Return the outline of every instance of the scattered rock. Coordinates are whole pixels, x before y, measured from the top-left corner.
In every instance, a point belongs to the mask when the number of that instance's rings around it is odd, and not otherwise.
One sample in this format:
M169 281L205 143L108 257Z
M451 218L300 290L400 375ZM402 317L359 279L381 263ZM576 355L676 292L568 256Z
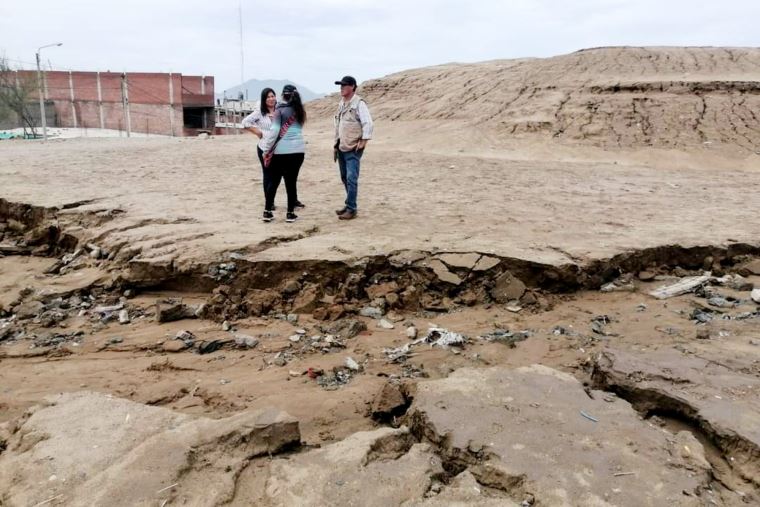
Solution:
M656 275L654 272L646 270L639 272L638 275L639 280L646 282L653 281Z
M371 415L374 419L384 421L403 415L408 405L408 403L399 385L390 382L386 382L374 398L371 407Z
M399 287L396 281L386 282L386 283L370 285L365 287L365 291L370 299L374 299L380 297L384 297L399 290Z
M754 275L760 275L760 259L755 259L743 266L749 273L750 273Z
M295 299L292 306L292 313L310 313L319 306L322 296L322 292L320 286L314 284L310 284L305 286Z
M697 339L700 339L705 340L710 339L710 330L706 327L698 327L695 334Z
M226 332L231 330L232 327L229 321L225 320L222 324L222 330Z
M753 289L751 293L751 299L756 303L760 304L760 289Z
M15 308L15 314L17 319L22 320L26 320L34 318L40 314L44 311L44 304L35 300L22 303Z
M239 347L249 349L255 348L259 344L259 340L257 338L247 335L241 334L237 334L234 336L235 344Z
M512 301L520 299L526 291L526 287L524 283L507 271L498 277L490 291L490 295L497 303L506 304Z
M380 319L377 324L377 328L378 327L385 329L394 329L394 324L385 319Z
M297 293L301 290L301 284L296 280L288 280L283 286L281 290L282 294L286 296L291 296Z
M417 337L418 332L417 328L413 326L409 326L406 330L406 334L407 338L412 339L416 339Z
M175 337L175 340L179 340L184 342L187 346L191 346L194 344L196 337L192 332L186 330L182 330L178 332Z
M448 266L454 268L464 269L469 271L473 269L482 256L478 253L446 253L437 255L435 258L440 260Z
M346 357L345 362L346 367L353 371L360 371L361 367L360 366L354 359L350 357Z
M128 310L124 309L120 311L118 315L118 319L120 324L126 324L130 323L130 319Z
M352 338L368 328L365 323L357 319L343 319L335 322L326 329L327 334L336 335L346 339Z
M454 285L459 286L463 281L455 274L450 272L445 264L439 260L434 259L428 263L427 262L428 267L433 270L434 273L439 280L445 283Z
M380 319L385 313L379 308L372 306L366 306L360 310L359 315L365 317L376 319Z
M253 289L248 292L245 299L245 303L251 316L259 316L267 314L279 304L281 300L280 294L273 290L268 289L264 290L258 289Z
M156 304L156 320L161 323L176 321L186 319L192 319L196 318L196 312L197 308L186 305L182 302L168 303L157 301Z

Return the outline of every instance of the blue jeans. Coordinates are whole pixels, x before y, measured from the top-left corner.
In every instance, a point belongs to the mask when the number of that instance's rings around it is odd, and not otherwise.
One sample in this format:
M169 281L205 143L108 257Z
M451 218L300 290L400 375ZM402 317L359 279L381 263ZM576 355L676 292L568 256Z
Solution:
M357 211L358 180L360 171L360 162L363 152L363 150L345 152L338 150L338 160L341 179L345 187L347 196L345 201L345 205L348 210L355 212Z

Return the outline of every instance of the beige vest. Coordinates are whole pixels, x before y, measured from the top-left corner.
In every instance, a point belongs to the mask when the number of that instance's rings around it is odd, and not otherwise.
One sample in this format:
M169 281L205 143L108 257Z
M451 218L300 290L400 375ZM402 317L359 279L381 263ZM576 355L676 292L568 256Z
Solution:
M354 95L348 103L341 102L335 117L336 129L335 133L336 141L340 139L339 149L344 152L351 151L355 149L358 142L362 137L362 126L359 119L358 108L359 104L362 99L358 95Z

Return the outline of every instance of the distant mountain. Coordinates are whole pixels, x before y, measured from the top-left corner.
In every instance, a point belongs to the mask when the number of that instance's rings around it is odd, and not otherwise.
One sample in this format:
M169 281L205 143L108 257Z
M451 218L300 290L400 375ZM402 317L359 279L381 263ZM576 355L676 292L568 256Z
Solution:
M274 89L278 96L281 92L284 85L289 84L296 86L304 102L320 98L326 95L314 92L303 86L288 80L263 80L251 79L240 85L225 90L221 93L216 93L214 98L221 99L225 97L229 99L237 99L241 90L246 100L254 101L259 99L261 90L268 87Z

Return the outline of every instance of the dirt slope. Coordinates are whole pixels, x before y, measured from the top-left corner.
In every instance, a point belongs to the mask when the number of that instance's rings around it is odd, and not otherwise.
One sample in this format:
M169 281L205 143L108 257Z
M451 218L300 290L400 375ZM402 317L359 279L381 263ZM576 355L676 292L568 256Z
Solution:
M760 151L760 48L707 48L614 47L589 49L566 55L542 59L499 60L470 64L449 64L406 71L368 81L361 86L361 93L372 106L377 117L390 120L416 120L463 121L469 126L500 137L528 134L607 147L686 147L706 143L735 145L750 151ZM311 104L318 110L332 111L335 95Z

